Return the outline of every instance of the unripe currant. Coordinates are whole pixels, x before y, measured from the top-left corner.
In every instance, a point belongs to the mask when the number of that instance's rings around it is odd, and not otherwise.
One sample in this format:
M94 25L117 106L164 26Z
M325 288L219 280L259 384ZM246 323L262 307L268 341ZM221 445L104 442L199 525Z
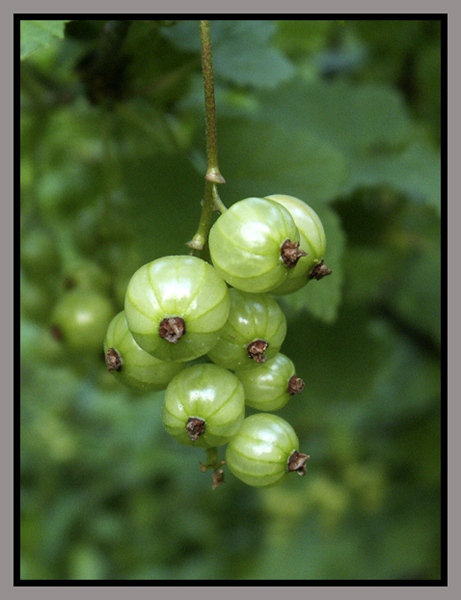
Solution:
M316 212L306 203L296 197L280 194L265 197L286 208L292 217L298 229L300 237L300 245L308 255L298 262L294 268L289 272L286 279L270 293L279 295L291 293L303 287L312 279L320 279L332 273L323 262L326 250L326 238L322 222Z
M163 422L168 433L178 441L186 445L194 445L198 447L210 448L226 444L237 432L243 422L245 408L243 386L236 376L225 369L212 364L202 363L187 368L173 378L166 390L163 412Z
M285 280L289 273L305 255L304 249L299 245L300 239L299 232L289 212L279 203L262 198L250 197L235 203L219 217L210 230L209 239L209 247L213 264L220 276L232 286L240 290L255 293L268 292L280 285Z
M229 292L227 286L211 265L196 257L183 255L162 257L141 267L134 273L128 284L125 300L125 310L128 326L134 338L140 347L160 360L189 361L204 355L216 344L221 329L227 320L230 304Z
M109 325L104 342L104 349L106 364L108 369L116 379L131 390L140 392L157 391L165 389L174 376L186 367L187 363L181 363L170 361L161 361L146 352L137 344L128 328L124 311L115 316Z
M109 324L114 315L114 308L109 299L99 293L83 289L76 289L65 293L56 304L51 321L55 337L63 342L69 349L85 355L101 352L104 338Z
M290 424L279 416L267 413L259 413L246 418L238 432L229 442L226 452L226 464L234 475L248 485L259 487L273 485L279 482L288 474L295 471L300 475L305 475L306 471L305 464L309 456L299 453L298 448L299 443L296 433Z
M245 394L245 401L246 405L252 408L263 411L274 411L279 410L284 407L290 398L294 395L302 392L305 386L303 380L298 377L295 373L295 368L293 363L288 357L283 354L279 353L272 359L260 365L256 368L242 371L236 371L235 374L243 383Z
M88 259L79 259L65 269L64 274L64 289L69 290L78 289L96 291L104 294L108 294L110 289L111 281L110 275L95 262Z
M220 334L217 344L208 353L209 358L215 363L230 370L243 370L255 368L278 353L286 335L287 330L286 317L277 302L267 294L252 294L230 289L231 306L228 319Z

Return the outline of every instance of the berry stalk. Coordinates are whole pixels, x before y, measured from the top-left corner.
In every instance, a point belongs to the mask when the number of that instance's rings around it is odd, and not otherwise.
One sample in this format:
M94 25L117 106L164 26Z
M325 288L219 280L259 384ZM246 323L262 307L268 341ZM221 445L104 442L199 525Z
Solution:
M212 216L215 211L223 213L226 209L219 196L217 189L217 184L225 183L225 178L220 174L218 159L217 130L215 97L214 88L210 24L208 20L200 20L200 28L202 55L202 68L204 85L206 132L206 142L207 170L205 176L205 190L200 221L197 231L192 240L187 243L193 252L204 249L212 222Z
M224 177L220 174L218 160L217 133L216 113L213 72L211 39L210 24L208 20L200 20L200 27L202 54L202 68L204 84L205 105L206 129L207 172L205 176L206 180L215 183L225 183Z

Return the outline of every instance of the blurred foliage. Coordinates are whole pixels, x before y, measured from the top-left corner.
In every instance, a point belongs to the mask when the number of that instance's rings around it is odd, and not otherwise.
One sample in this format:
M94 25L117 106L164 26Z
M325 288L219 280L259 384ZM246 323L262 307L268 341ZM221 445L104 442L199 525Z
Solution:
M301 450L311 455L306 478L290 477L278 487L253 490L226 473L225 484L212 492L210 473L201 474L198 463L206 456L169 439L161 423L162 392L138 397L118 386L107 372L101 355L82 356L68 352L51 328L54 305L74 286L108 295L115 311L121 310L127 280L138 266L163 255L184 253L198 225L205 167L203 92L201 86L199 26L197 21L21 21L20 216L21 264L21 492L21 579L26 580L439 580L443 574L441 538L441 435L443 408L441 393L441 169L440 165L442 21L434 19L212 21L220 165L227 183L219 189L225 205L249 196L282 193L298 196L313 206L322 218L327 236L327 263L334 275L279 300L288 316L288 335L283 348L307 387L280 412L298 432ZM47 257L56 255L60 257L47 269ZM47 232L48 247L36 232Z

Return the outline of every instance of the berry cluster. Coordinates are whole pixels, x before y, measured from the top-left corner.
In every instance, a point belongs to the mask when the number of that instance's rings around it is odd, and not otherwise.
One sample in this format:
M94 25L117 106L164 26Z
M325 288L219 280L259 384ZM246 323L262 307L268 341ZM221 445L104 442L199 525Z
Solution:
M284 195L275 195L264 198L247 198L234 204L217 219L210 231L209 246L212 265L195 256L166 256L141 266L130 279L126 290L124 310L115 316L108 327L104 345L107 369L126 386L137 391L166 390L163 408L163 421L166 431L182 444L204 448L210 451L227 443L225 463L236 477L253 486L273 485L293 470L304 476L308 456L299 452L297 435L289 423L269 411L279 411L291 397L304 389L304 382L296 374L293 362L280 351L287 332L286 318L274 296L292 293L308 283L310 279L320 279L331 272L323 262L326 245L324 229L318 215L302 200ZM222 480L223 472L214 461L201 467L213 466L215 486ZM246 407L261 411L245 418Z

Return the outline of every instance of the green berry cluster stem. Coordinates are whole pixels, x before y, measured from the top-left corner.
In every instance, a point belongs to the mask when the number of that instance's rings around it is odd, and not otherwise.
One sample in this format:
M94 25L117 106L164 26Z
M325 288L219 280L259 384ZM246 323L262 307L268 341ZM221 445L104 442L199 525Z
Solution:
M205 176L205 188L200 221L196 234L187 244L191 249L193 254L197 251L203 250L207 242L208 236L212 223L213 212L223 213L226 209L219 196L216 185L225 183L225 178L220 174L218 159L217 128L212 56L210 24L208 20L200 20L200 27L202 54L202 67L204 86L205 106L207 170Z
M210 25L208 20L200 20L200 26L202 53L202 67L204 83L206 123L206 139L207 159L208 163L207 167L206 180L215 183L226 183L219 170L218 157L217 134L216 112L214 88L212 57L211 36Z
M212 489L214 490L218 488L220 484L224 482L224 471L222 467L225 463L225 460L219 460L218 455L218 449L215 447L211 448L206 448L206 459L205 463L200 463L200 468L203 473L210 469L214 470L213 471L213 482Z

